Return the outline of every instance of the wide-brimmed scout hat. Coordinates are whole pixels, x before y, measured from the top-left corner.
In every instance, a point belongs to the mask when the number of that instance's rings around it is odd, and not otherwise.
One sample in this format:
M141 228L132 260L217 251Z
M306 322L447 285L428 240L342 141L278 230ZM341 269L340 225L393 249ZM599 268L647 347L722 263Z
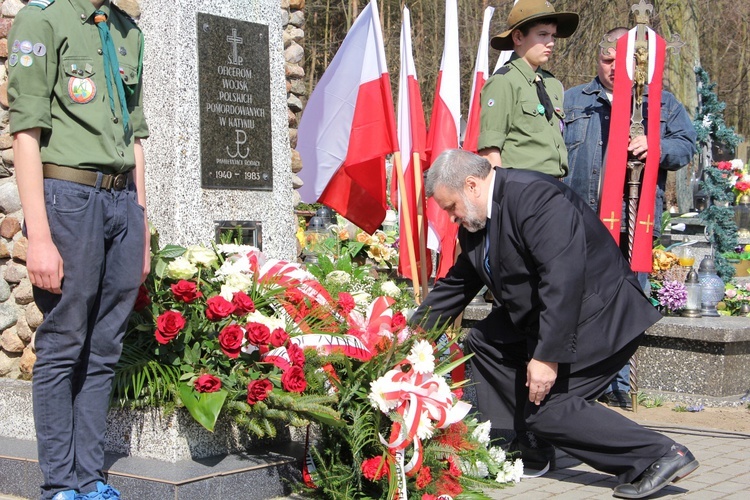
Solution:
M547 19L555 19L557 26L557 32L556 36L559 38L566 38L572 35L577 29L579 22L579 14L570 12L563 12L557 13L549 1L545 0L519 0L512 9L508 17L507 22L509 29L493 37L490 43L492 47L498 50L514 50L514 45L511 36L512 31L530 21L539 21Z

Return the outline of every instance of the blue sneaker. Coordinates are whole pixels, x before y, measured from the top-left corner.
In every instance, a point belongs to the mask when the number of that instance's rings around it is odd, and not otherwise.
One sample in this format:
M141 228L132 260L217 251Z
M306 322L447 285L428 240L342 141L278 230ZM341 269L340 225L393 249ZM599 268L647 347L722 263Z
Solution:
M74 498L76 500L120 500L120 492L109 485L101 482L102 481L97 481L96 486L98 490L84 494L80 494ZM52 500L57 500L56 498Z
M53 496L52 500L75 500L79 497L75 490L66 490L59 492Z

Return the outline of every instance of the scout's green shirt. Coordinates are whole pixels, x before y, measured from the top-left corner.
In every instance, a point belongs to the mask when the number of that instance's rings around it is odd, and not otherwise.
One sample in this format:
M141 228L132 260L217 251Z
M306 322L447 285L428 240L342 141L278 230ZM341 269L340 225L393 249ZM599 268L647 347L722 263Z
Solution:
M513 54L509 62L497 73L488 79L481 92L480 134L478 140L478 149L497 147L500 151L503 167L538 171L557 177L564 177L567 173L567 153L562 135L563 111L563 86L549 73L542 70L534 72L524 60ZM537 93L535 81L537 74L541 77L554 108L553 116L547 121Z
M139 69L143 37L134 22L106 0L100 9L108 16L108 22L117 55L132 127L127 133L123 128L121 111L113 80L115 115L110 108L99 32L93 20L95 9L90 0L56 0L45 8L38 7L48 2L34 2L19 11L8 36L9 55L8 95L10 108L10 133L41 127L41 162L114 173L126 171L135 167L134 138L147 138L148 130L142 110L142 83Z

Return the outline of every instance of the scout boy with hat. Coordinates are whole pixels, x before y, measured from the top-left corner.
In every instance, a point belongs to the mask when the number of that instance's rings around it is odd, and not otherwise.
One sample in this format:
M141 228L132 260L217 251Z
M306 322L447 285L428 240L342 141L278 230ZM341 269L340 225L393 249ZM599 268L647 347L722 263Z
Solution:
M539 68L550 59L556 38L567 38L576 31L579 21L579 14L568 12L557 12L547 0L519 0L512 9L507 20L508 29L491 39L491 46L498 50L514 50L510 60L488 80L482 90L481 101L480 133L478 141L479 154L487 158L493 166L539 171L560 178L567 174L567 157L563 137L563 85L550 73Z

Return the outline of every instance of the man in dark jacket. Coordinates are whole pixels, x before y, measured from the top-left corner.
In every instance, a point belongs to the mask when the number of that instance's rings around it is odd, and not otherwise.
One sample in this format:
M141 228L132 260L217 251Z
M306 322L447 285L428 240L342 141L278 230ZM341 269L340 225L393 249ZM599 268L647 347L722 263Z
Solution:
M656 432L644 428L594 401L637 348L645 330L662 317L648 302L613 239L593 211L564 184L550 176L530 171L492 168L487 160L462 150L448 150L439 157L428 171L425 190L460 225L459 237L462 253L445 278L439 280L413 318L428 327L455 318L485 284L496 299L491 314L472 328L464 343L474 357L470 360L477 387L479 412L496 427L529 431L600 471L617 475L622 484L615 488L615 497L644 498L695 470L699 464L687 448Z

